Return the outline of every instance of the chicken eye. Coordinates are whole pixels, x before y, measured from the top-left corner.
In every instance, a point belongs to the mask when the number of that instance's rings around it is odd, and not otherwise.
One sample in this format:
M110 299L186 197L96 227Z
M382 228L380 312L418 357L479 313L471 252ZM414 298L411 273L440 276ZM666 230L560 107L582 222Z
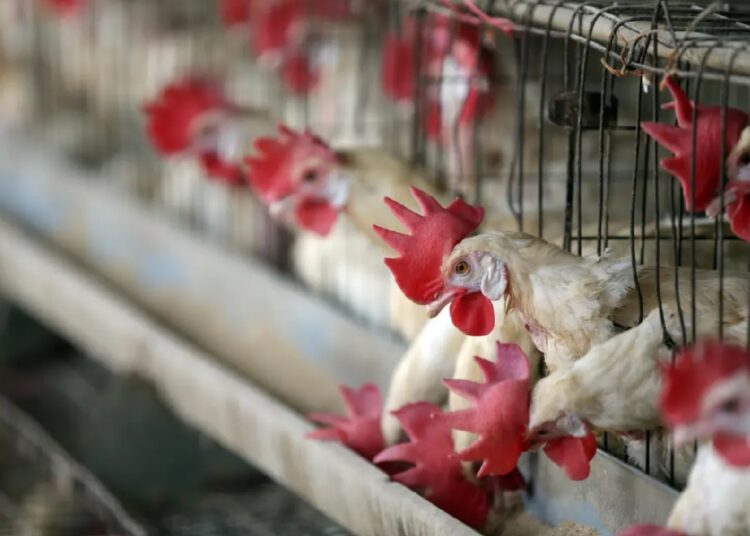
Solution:
M722 403L718 409L723 413L727 413L731 414L736 413L740 410L740 403L739 399L735 398L730 398Z
M750 153L746 152L741 155L739 159L739 164L743 166L750 164Z
M465 275L469 273L471 269L469 263L465 261L459 261L454 267L454 273L458 275Z
M314 170L309 170L304 173L304 174L302 178L303 182L308 183L314 182L317 179L318 175L316 171Z

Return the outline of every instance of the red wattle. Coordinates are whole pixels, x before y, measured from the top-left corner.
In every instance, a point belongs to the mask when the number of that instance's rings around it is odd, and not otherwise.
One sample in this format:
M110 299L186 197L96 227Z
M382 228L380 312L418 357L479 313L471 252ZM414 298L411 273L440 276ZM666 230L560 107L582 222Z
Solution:
M338 210L325 201L319 201L305 200L298 205L296 211L296 218L299 225L305 229L316 233L322 236L327 236L332 229L338 216Z
M731 226L732 230L736 236L746 241L750 241L750 196L746 194L740 194L739 200L727 207L727 213Z
M727 379L736 374L750 371L750 354L745 348L712 341L702 341L693 346L682 349L673 363L662 367L662 379L663 385L659 402L662 415L666 424L671 428L681 425L694 423L700 416L702 410L701 402L708 391L719 382Z
M244 176L240 167L225 161L215 152L207 152L199 154L199 161L204 171L210 178L229 185L234 186L243 184Z
M68 16L80 12L85 5L85 0L45 0L45 4L50 8L57 11L61 16Z
M562 469L571 480L579 481L588 478L590 471L590 461L596 453L597 445L593 434L589 433L585 438L565 437L550 441L545 445L544 450L545 454L557 465Z
M390 34L385 39L381 69L381 80L383 91L396 102L410 102L414 96L414 66L413 49L410 43L402 39L398 35Z
M750 467L750 438L721 433L714 434L713 445L715 449L726 463L735 467L741 467L745 468Z
M495 318L494 309L491 301L479 292L472 292L460 296L453 301L450 308L451 317L454 325L461 331L467 335L474 336L481 336L488 335L494 327L495 323Z
M246 24L250 21L251 7L251 0L222 0L220 7L220 15L225 25L232 26Z
M303 95L307 94L316 87L320 80L320 70L312 66L311 62L304 52L296 52L285 60L282 66L281 74L287 88L296 95Z

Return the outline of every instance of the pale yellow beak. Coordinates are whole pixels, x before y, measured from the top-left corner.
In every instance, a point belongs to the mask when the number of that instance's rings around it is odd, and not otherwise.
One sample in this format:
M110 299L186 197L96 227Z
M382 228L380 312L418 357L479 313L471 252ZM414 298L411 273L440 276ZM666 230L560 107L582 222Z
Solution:
M458 291L453 289L448 289L443 291L439 297L434 301L427 305L427 312L429 318L433 318L437 316L442 310L445 306L449 304L455 297Z
M284 221L288 218L289 214L294 210L297 204L296 196L292 195L289 195L281 199L270 203L269 208L269 212L272 217L277 220Z

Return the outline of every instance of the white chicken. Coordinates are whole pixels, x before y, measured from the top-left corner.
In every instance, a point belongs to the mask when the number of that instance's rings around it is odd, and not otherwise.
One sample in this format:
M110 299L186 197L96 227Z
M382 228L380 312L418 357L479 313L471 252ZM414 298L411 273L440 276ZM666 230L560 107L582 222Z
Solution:
M401 256L386 260L403 292L417 303L427 304L434 314L451 302L451 320L465 332L482 336L497 327L497 308L519 313L537 348L545 353L546 365L553 375L541 381L535 393L531 424L532 434L537 432L581 436L586 426L623 433L660 426L657 405L659 359L670 353L660 351L664 336L657 298L661 300L670 339L682 340L682 331L678 320L678 304L686 307L691 298L688 272L680 271L679 294L674 289L674 270L665 268L641 267L637 269L638 288L630 260L576 257L542 240L522 233L492 232L469 238L461 223L472 207L453 210L431 205L423 217L413 213L399 216L412 233L408 236L378 228L379 233ZM701 336L718 334L719 279L714 272L696 271L696 335ZM727 277L724 282L724 303L723 332L730 341L744 340L747 332L747 305L741 297L747 295L748 286L745 278ZM692 333L692 318L683 318L687 335ZM640 313L651 314L645 323L638 325ZM624 372L632 381L621 383ZM619 335L617 333L632 326L638 326ZM641 444L633 444L634 453ZM623 405L622 399L634 401Z
M665 419L673 430L676 442L703 441L686 488L675 505L667 523L668 527L692 536L721 536L744 535L750 533L750 438L747 427L750 417L750 354L742 348L716 343L706 343L685 351L665 373L661 405Z

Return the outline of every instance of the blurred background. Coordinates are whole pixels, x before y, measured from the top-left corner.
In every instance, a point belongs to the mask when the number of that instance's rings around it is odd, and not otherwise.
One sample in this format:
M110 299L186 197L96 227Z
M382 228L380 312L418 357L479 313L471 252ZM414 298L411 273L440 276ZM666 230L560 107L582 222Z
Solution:
M684 209L679 182L658 167L659 146L640 129L641 121L658 121L669 96L658 89L666 71L685 80L691 99L748 110L750 11L740 4L676 1L579 2L550 0L446 1L410 0L1 0L0 5L0 290L6 301L0 302L0 533L16 535L168 534L182 535L378 533L374 518L391 527L428 527L429 514L410 507L388 511L390 489L375 486L358 496L377 507L351 506L329 490L345 493L346 475L333 469L342 451L320 458L319 446L303 440L305 412L340 409L337 385L372 381L386 389L392 370L424 321L398 322L413 313L394 309L390 272L352 209L325 237L273 217L250 188L246 159L264 150L258 138L278 135L278 125L313 134L340 154L362 147L387 155L376 161L371 198L380 203L378 171L397 165L413 171L434 191L479 203L498 215L503 227L538 235L574 253L630 256L634 266L646 263L747 272L749 247L724 223ZM689 469L654 460L670 458L669 446L646 446L645 462L634 463L616 438L600 436L601 460L591 480L570 489L530 463L527 471L537 491L528 501L536 516L550 525L570 517L610 534L624 522L664 517ZM167 113L166 132L148 123L187 87L186 107Z

